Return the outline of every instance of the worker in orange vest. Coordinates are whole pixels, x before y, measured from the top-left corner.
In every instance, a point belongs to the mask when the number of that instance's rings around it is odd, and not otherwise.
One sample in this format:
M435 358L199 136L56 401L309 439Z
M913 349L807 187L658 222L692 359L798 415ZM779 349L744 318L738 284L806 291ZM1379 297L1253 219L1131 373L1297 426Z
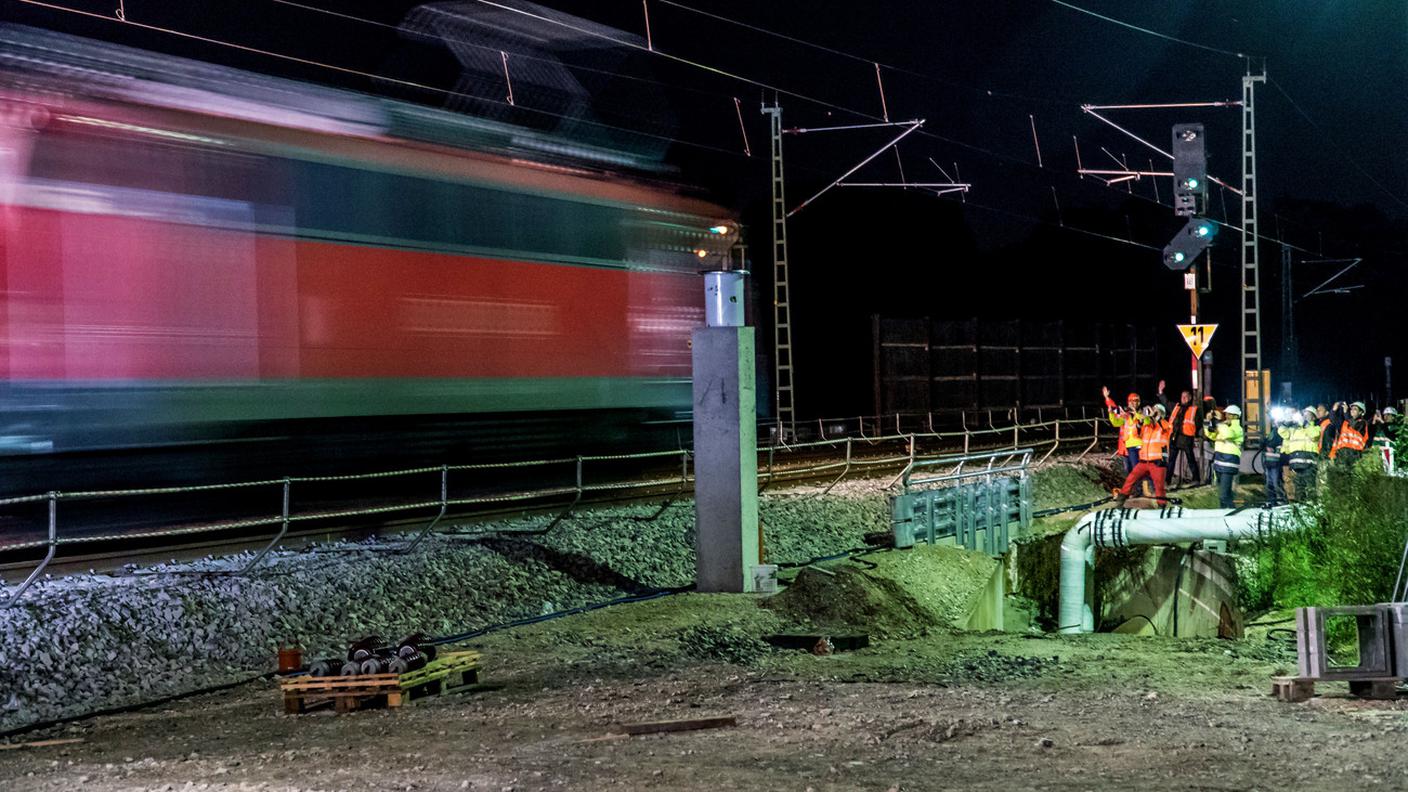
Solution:
M1147 418L1140 413L1141 399L1137 393L1128 394L1125 408L1122 411L1110 397L1110 389L1102 386L1102 393L1108 412L1108 418L1112 426L1120 430L1115 455L1123 459L1127 475L1131 474L1138 462L1138 450L1142 441L1141 430Z
M1190 391L1184 390L1180 395L1180 402L1173 407L1170 417L1170 422L1174 430L1173 438L1170 445L1167 471L1169 478L1176 479L1176 467L1180 454L1184 455L1189 473L1187 484L1195 487L1203 482L1200 473L1196 442L1201 432L1203 421L1203 411L1201 405L1195 402Z
M1352 468L1361 457L1369 441L1370 429L1365 414L1365 404L1357 401L1349 405L1346 416L1342 401L1331 416L1331 428L1336 429L1329 456L1338 466Z
M1167 463L1166 454L1174 429L1173 424L1166 419L1167 408L1162 404L1154 404L1152 418L1141 428L1141 443L1137 450L1138 462L1128 475L1123 486L1116 495L1114 503L1116 508L1122 507L1126 499L1133 494L1135 488L1145 477L1153 481L1155 497L1161 504L1165 503Z

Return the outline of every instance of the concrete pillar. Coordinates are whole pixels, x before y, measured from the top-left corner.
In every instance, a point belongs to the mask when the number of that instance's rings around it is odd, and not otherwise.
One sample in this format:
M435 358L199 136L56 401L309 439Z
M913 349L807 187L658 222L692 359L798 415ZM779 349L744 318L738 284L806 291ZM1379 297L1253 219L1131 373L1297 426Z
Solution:
M748 592L754 590L753 567L759 563L756 434L756 400L754 327L703 327L693 330L693 413L697 570L697 590L703 592Z

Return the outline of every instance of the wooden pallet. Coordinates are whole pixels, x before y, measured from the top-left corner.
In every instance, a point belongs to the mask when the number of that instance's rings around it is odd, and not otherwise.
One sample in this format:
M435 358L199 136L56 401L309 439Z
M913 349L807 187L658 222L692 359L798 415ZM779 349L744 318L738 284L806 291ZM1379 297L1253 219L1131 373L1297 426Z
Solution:
M1400 679L1387 677L1364 677L1366 678L1342 680L1348 682L1350 695L1361 698L1391 700L1397 698L1397 690ZM1277 676L1272 678L1272 695L1281 700L1291 702L1300 702L1308 700L1314 696L1316 679L1307 677Z
M1277 699L1290 702L1299 702L1308 700L1314 696L1315 680L1310 678L1287 676L1272 676L1272 695Z
M299 714L331 704L339 714L367 708L398 708L420 699L477 682L480 656L477 651L446 652L420 669L399 675L391 674L325 677L297 676L280 680L285 714Z

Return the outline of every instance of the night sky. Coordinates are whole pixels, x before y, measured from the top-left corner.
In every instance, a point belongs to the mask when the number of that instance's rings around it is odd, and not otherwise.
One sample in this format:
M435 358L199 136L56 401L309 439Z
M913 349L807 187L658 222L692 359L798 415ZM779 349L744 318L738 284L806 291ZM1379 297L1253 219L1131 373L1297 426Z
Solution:
M1188 319L1181 277L1163 268L1159 250L1183 224L1157 202L1151 179L1110 187L1075 175L1074 135L1087 167L1113 167L1102 146L1134 167L1167 170L1167 161L1083 114L1079 104L1238 99L1247 60L1138 33L1044 0L989 0L987 3L691 0L686 5L838 50L859 59L790 42L651 0L651 32L657 50L808 97L782 95L786 126L817 126L871 121L882 113L874 65L881 68L891 119L926 118L925 135L912 135L899 149L910 180L943 180L930 159L974 185L965 202L915 191L836 190L795 216L791 227L800 409L805 416L870 410L870 314L1130 321L1166 327L1164 373L1174 388L1183 387L1187 364L1173 325ZM1296 305L1300 352L1299 398L1383 396L1383 356L1408 366L1408 334L1400 330L1398 311L1408 304L1408 2L1319 3L1306 0L1122 2L1082 0L1077 5L1162 33L1264 60L1272 82L1258 93L1258 161L1263 233L1304 249L1295 252L1294 287L1298 296L1334 273L1320 258L1364 257L1340 283L1366 286L1349 294L1312 296ZM758 107L771 92L744 82L637 50L576 52L567 61L594 98L591 117L613 127L585 130L617 143L656 150L691 184L750 224L758 291L770 295L767 122ZM495 91L465 84L442 42L265 0L125 0L129 19L438 88ZM475 101L6 1L6 19L278 75L503 115L501 104ZM788 203L795 205L884 142L887 129L787 138ZM1205 296L1204 321L1223 322L1212 351L1217 362L1213 393L1231 399L1237 375L1238 233L1224 228L1213 251L1213 294ZM1170 124L1199 120L1208 126L1210 172L1240 185L1238 109L1124 112L1112 117L1166 149ZM1264 359L1280 380L1280 246L1263 243ZM544 4L645 39L640 0L551 1ZM307 0L307 4L398 26L419 3ZM894 154L886 153L856 176L890 182L900 176ZM517 108L504 118L551 128L564 121ZM79 9L109 14L118 0L54 0ZM521 107L556 106L523 85L515 97ZM733 98L739 98L753 157L746 157ZM1226 194L1226 220L1240 224L1240 204ZM1223 194L1210 194L1210 216L1223 220ZM1031 129L1036 124L1044 167L1038 167ZM1157 180L1158 200L1167 203L1170 180ZM1394 395L1408 395L1408 373Z

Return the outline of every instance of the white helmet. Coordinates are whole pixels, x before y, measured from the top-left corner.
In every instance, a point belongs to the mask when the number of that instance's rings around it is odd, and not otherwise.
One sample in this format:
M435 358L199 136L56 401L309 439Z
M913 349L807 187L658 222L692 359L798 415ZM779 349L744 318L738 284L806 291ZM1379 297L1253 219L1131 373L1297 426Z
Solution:
M1224 413L1228 415L1234 415L1240 417L1242 414L1242 409L1236 404L1227 406L1224 410Z
M1399 415L1398 411L1392 406L1384 408L1383 413L1385 415Z

